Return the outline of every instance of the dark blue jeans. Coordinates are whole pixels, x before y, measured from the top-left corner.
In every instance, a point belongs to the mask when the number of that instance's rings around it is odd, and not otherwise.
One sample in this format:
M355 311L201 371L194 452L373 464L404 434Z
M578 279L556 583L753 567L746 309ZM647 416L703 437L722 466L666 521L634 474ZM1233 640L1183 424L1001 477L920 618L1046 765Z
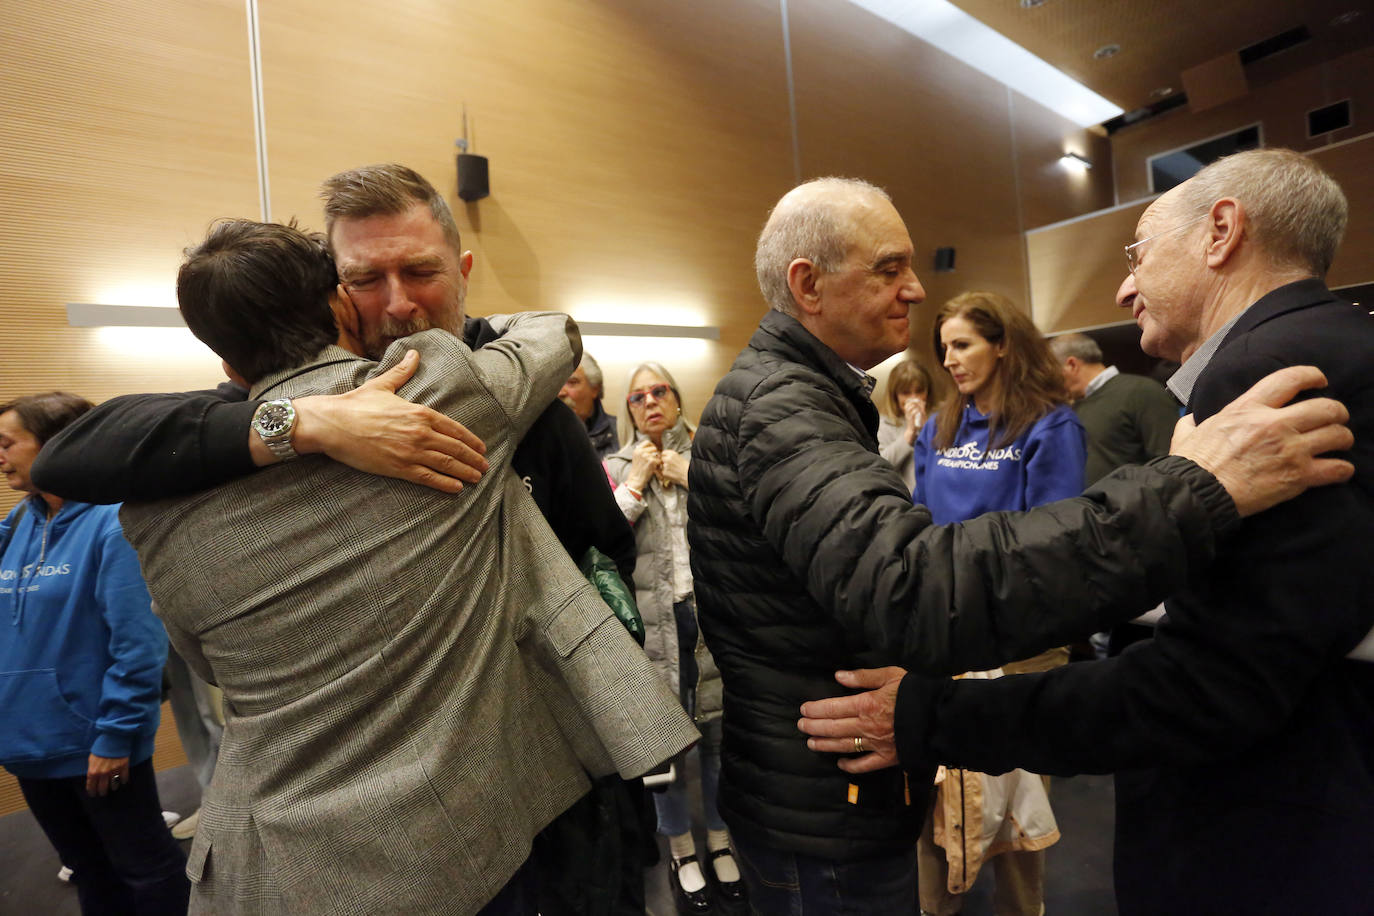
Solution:
M186 858L163 821L151 759L130 767L129 785L100 798L87 795L84 775L58 779L19 779L19 784L30 809L66 866L73 869L72 883L76 885L83 916L125 914L183 916L187 912L190 886L185 873Z
M916 844L901 853L846 862L806 856L755 844L735 834L732 838L748 893L752 912L761 916L912 916L918 911Z

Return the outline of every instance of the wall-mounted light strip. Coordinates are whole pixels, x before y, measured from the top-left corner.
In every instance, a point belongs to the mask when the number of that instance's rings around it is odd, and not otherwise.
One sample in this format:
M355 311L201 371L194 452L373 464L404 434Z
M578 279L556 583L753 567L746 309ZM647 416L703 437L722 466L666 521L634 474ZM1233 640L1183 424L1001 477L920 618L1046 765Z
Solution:
M94 304L66 304L68 323L70 327L186 327L178 309L152 306ZM681 326L600 322L578 322L583 336L690 338L719 341L721 329L711 326Z
M73 327L186 327L179 310L175 308L147 306L95 304L76 304L70 303L66 305L68 324Z
M680 326L579 321L578 325L582 335L591 336L659 337L664 338L692 338L718 341L720 337L720 328L712 326Z
M1073 170L1081 171L1085 171L1092 168L1092 162L1085 157L1075 152L1070 151L1065 153L1059 160L1064 166Z

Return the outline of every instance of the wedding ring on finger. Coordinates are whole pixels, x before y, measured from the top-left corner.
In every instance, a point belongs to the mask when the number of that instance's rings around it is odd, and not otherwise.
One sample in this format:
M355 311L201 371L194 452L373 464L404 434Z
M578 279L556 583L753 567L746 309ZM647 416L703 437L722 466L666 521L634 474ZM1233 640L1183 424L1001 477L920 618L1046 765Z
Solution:
M859 754L864 753L863 741L862 737L854 737L854 753Z

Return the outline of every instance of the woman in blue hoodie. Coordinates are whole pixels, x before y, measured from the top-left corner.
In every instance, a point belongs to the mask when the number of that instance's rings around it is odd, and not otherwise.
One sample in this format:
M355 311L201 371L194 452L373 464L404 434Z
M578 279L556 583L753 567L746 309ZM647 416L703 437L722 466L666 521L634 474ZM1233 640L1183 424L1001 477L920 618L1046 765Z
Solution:
M0 406L0 469L10 487L28 494L0 524L0 763L17 777L28 806L73 875L83 913L185 914L189 895L184 856L164 823L150 759L159 720L161 672L166 658L167 635L153 613L135 553L122 535L117 507L70 502L34 488L29 470L42 444L93 405L70 394L55 392L21 398Z
M1020 511L1081 493L1087 446L1084 430L1068 403L1062 370L1027 314L1005 297L992 293L968 292L949 300L938 312L934 324L934 347L958 391L922 429L913 451L918 500L930 509L935 524L961 522L992 511ZM993 908L997 916L1039 914L1043 907L1044 848L1057 839L1046 797L1035 799L1027 809L1022 797L1007 797L1021 817L1033 810L1040 814L1035 826L1025 824L1011 849L993 858L996 883ZM945 851L933 842L930 818L918 843L921 910L934 916L948 916L960 909L959 895L950 892ZM1060 648L1002 667L1006 675L1043 670L1067 663L1068 651ZM943 791L935 804L958 804L965 794L956 792L947 799ZM960 809L952 815L967 827L968 815ZM963 859L965 875L977 864ZM1026 794L1038 792L1039 786L1025 786Z

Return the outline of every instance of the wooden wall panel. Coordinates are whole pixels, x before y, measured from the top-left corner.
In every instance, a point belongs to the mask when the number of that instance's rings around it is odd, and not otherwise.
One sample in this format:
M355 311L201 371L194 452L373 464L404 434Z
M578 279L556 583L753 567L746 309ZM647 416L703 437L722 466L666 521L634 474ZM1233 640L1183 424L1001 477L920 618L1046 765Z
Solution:
M1374 132L1367 136L1329 147L1312 151L1313 158L1339 182L1349 202L1349 220L1343 242L1333 263L1327 279L1330 286L1343 286L1374 282Z
M219 362L184 332L157 330L127 332L67 327L66 302L173 303L174 275L182 247L200 237L209 219L224 212L257 212L243 3L232 0L189 0L183 3L15 0L6 4L0 55L6 63L0 89L0 341L0 399L61 387L97 401L121 392L202 387L217 379ZM0 492L0 509L8 509L16 497L6 489Z
M1130 320L1130 315L1115 305L1115 294L1128 271L1122 247L1132 240L1137 221L1151 201L1146 199L1027 233L1026 244L1031 267L1032 315L1037 326L1046 334L1101 326Z
M689 409L696 414L762 314L752 269L752 244L768 207L791 183L789 122L781 24L776 2L721 0L692 4L518 0L500 5L413 0L383 7L360 6L346 18L318 0L292 0L263 7L265 89L275 214L295 213L317 225L319 180L338 169L393 159L411 164L452 195L455 189L454 148L465 101L478 153L490 159L492 197L463 206L451 195L466 244L476 256L468 304L473 315L532 308L559 308L585 320L716 325L722 329L721 342L594 339L586 344L602 364L612 403L623 395L628 369L638 360L657 357L678 375Z
M1150 194L1147 166L1148 157L1261 121L1265 146L1311 151L1374 130L1374 49L1365 49L1254 88L1247 96L1197 114L1183 108L1119 131L1112 139L1119 202L1129 202ZM1306 135L1306 111L1346 98L1351 98L1353 127L1309 140Z
M1014 91L1010 96L1015 135L1017 181L1023 229L1028 230L1110 207L1114 204L1114 180L1110 139L1078 126ZM1081 171L1068 168L1059 161L1069 150L1082 155L1092 163L1091 170Z

